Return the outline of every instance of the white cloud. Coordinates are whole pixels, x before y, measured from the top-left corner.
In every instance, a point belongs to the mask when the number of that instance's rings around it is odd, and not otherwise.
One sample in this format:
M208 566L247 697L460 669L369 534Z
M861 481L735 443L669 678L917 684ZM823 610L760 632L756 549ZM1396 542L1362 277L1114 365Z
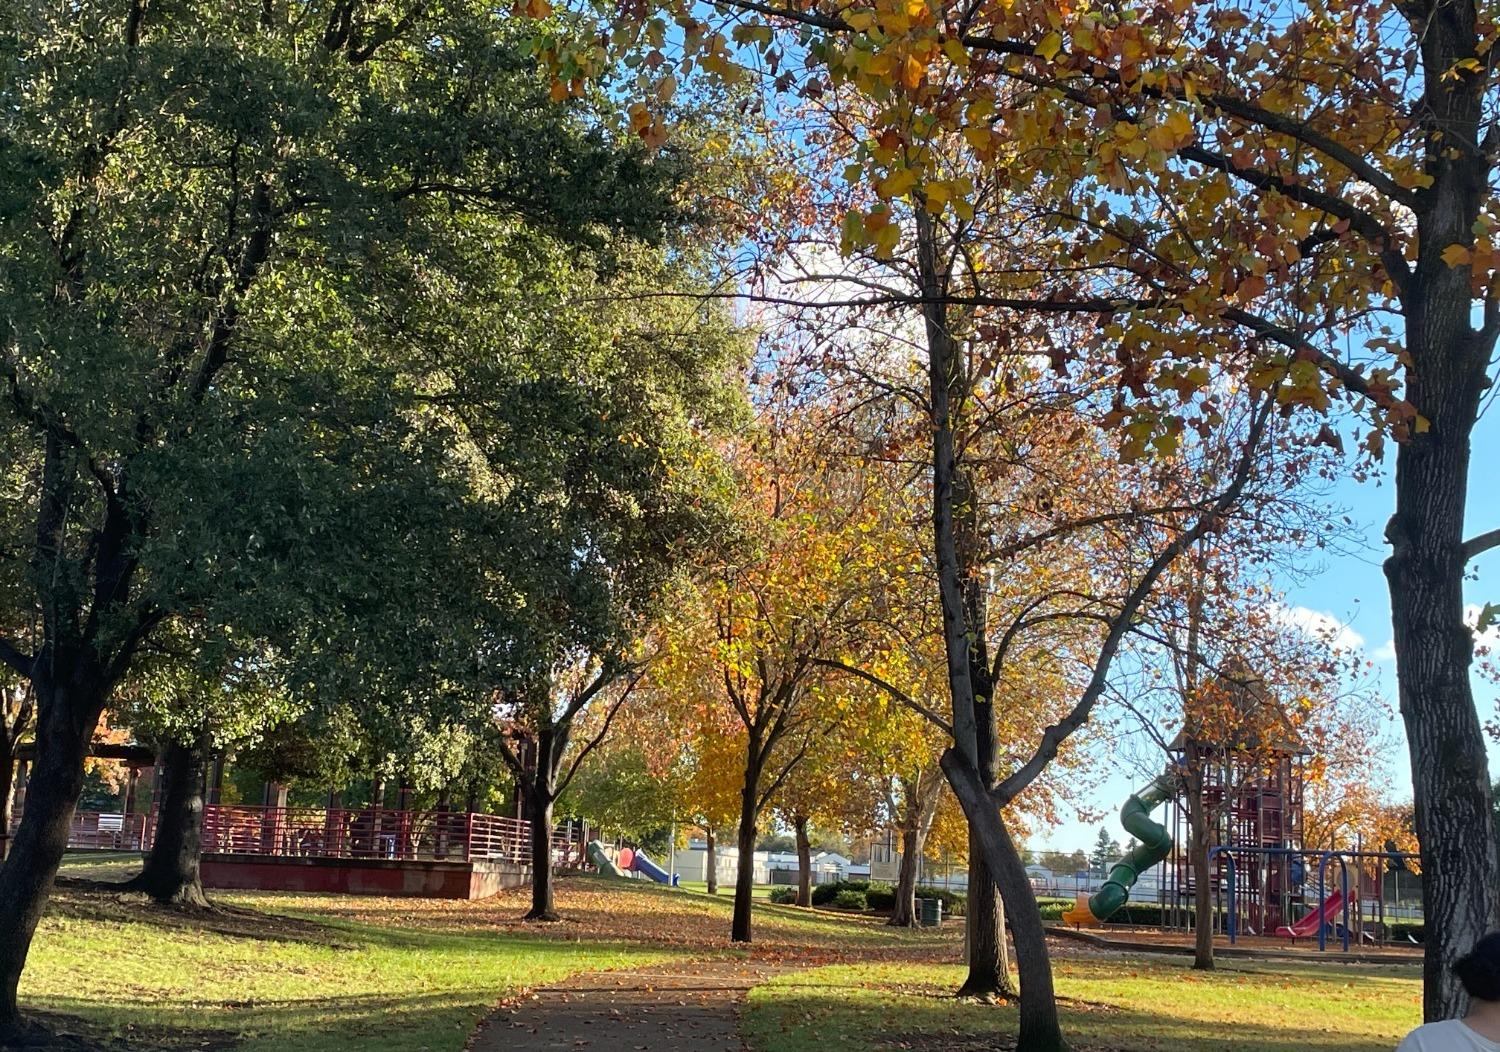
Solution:
M1372 657L1377 660L1387 662L1393 662L1396 656L1394 644L1394 640L1391 639L1381 645L1373 651Z
M1298 605L1289 607L1281 606L1275 614L1284 623L1295 626L1310 635L1326 639L1336 648L1343 651L1359 650L1365 646L1365 639L1346 622L1328 613Z

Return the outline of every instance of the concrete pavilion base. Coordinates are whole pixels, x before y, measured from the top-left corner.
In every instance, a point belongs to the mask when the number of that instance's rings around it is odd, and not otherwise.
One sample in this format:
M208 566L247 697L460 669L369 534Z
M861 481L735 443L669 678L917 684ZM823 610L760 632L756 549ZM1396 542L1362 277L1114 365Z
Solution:
M526 885L530 879L530 866L498 860L453 861L418 861L269 856L204 853L201 862L201 880L206 887L223 889L315 892L456 899L479 899L492 896L504 889Z

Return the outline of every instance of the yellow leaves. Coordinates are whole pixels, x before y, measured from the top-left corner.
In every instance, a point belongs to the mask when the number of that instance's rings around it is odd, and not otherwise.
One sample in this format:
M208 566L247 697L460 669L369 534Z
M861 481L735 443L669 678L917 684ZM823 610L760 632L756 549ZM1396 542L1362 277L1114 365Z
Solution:
M1455 243L1446 247L1441 254L1442 261L1449 267L1455 267L1467 265L1471 262L1471 253L1469 248L1461 244Z
M876 188L881 197L887 199L895 199L903 196L916 186L918 179L916 172L908 168L897 168L878 183Z
M1052 61L1061 49L1063 41L1060 32L1052 31L1045 35L1040 42L1036 45L1035 52L1038 56L1048 61Z
M546 18L551 14L552 6L548 0L518 0L513 9L516 15L538 20Z
M970 63L969 55L967 50L959 39L950 36L943 41L943 50L950 62L960 69L967 69Z
M901 81L909 89L915 89L920 85L925 74L925 66L909 53L902 61L901 70Z
M876 27L876 16L873 10L862 9L850 12L845 12L843 16L845 22L853 29L858 32L865 33Z

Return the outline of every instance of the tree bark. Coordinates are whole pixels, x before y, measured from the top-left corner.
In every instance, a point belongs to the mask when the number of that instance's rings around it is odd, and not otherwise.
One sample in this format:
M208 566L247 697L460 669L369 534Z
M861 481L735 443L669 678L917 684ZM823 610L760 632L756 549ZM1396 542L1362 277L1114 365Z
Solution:
M1474 638L1464 621L1462 533L1469 464L1469 433L1476 408L1477 388L1464 397L1445 393L1442 371L1430 368L1412 386L1413 402L1432 423L1427 434L1412 437L1397 453L1397 510L1386 531L1393 550L1385 566L1391 598L1400 705L1411 756L1417 838L1420 844L1427 935L1424 959L1424 1017L1430 1021L1462 1016L1468 1000L1451 967L1484 934L1500 925L1500 867L1490 815L1493 804L1484 740L1469 677Z
M752 938L752 905L754 878L754 854L757 831L758 807L757 794L759 779L759 770L746 773L746 783L742 790L741 814L737 837L738 850L737 869L731 937L732 942L750 942Z
M1069 1047L1063 1037L1057 1011L1055 987L1040 912L1023 862L1001 814L977 770L953 748L943 754L942 765L976 836L986 865L991 869L1009 917L1020 975L1018 1052L1065 1052Z
M903 822L902 837L902 852L898 872L893 913L887 924L898 927L914 927L918 925L916 905L916 892L917 876L922 847L918 830L910 821Z
M969 878L967 899L966 932L968 974L956 996L990 1001L1015 999L1016 990L1009 968L1009 954L1006 936L1004 907L995 881L985 860L983 847L975 830L971 828L969 836Z
M798 886L797 905L809 909L812 905L811 892L812 882L810 841L808 835L808 820L804 816L794 816L793 822L798 863Z
M53 887L56 873L66 849L74 810L83 786L84 764L108 689L86 672L79 673L66 688L51 680L40 661L34 676L38 708L35 763L22 820L0 873L0 1047L8 1041L23 1042L26 1030L17 1004L17 988L35 931Z
M1210 824L1205 810L1203 758L1196 747L1190 743L1187 752L1189 772L1185 800L1189 822L1189 859L1194 887L1194 969L1207 971L1215 968L1214 943L1214 914L1212 869L1208 856L1212 846Z
M525 920L550 922L561 920L555 908L551 844L554 802L550 787L550 778L540 774L526 792L530 830L532 903Z
M1476 330L1471 266L1446 264L1448 246L1474 244L1475 224L1490 196L1492 157L1485 126L1486 78L1452 77L1454 65L1477 52L1484 31L1478 7L1471 1L1441 5L1412 18L1423 65L1424 172L1433 180L1418 199L1415 242L1422 250L1401 291L1406 341L1405 396L1421 418L1401 443L1396 456L1395 511L1385 533L1392 550L1384 568L1390 590L1400 707L1411 757L1416 831L1421 851L1426 938L1424 956L1424 1015L1429 1022L1463 1015L1468 999L1450 968L1484 933L1500 925L1500 862L1490 817L1492 798L1484 737L1469 677L1474 638L1464 620L1463 580L1466 566L1463 533L1473 431L1498 332L1493 298L1484 304L1484 328Z
M714 829L710 826L705 826L706 845L705 864L706 889L708 894L716 895L718 891L716 840Z
M11 826L13 819L13 807L16 773L16 761L13 747L0 748L0 861L4 861L9 849Z
M200 908L208 906L200 875L205 750L199 742L186 747L172 740L163 750L163 782L153 842L141 873L124 884L125 888L144 892L159 904Z

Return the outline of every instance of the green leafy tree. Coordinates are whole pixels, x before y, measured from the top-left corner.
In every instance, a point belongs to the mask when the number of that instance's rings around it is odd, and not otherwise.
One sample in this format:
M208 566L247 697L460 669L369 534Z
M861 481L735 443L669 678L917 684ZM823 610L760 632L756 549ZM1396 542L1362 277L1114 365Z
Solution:
M449 652L429 610L461 558L444 543L462 494L449 473L450 430L423 409L424 334L411 326L422 300L451 295L458 258L448 251L456 224L477 241L522 222L556 236L596 244L610 226L653 237L679 211L667 195L641 192L672 166L613 143L587 99L557 109L489 5L463 2L433 9L376 2L311 9L287 3L149 5L142 0L20 1L0 16L0 318L1 434L17 483L0 516L4 580L22 582L19 605L37 630L0 639L0 659L31 684L36 706L36 781L0 879L0 1032L21 1028L15 990L63 848L93 728L156 635L176 623L328 658L317 676L289 686L344 700L383 694L373 673Z
M1098 834L1094 847L1089 857L1089 862L1094 871L1101 874L1121 855L1119 844L1111 836L1107 828L1101 827Z

